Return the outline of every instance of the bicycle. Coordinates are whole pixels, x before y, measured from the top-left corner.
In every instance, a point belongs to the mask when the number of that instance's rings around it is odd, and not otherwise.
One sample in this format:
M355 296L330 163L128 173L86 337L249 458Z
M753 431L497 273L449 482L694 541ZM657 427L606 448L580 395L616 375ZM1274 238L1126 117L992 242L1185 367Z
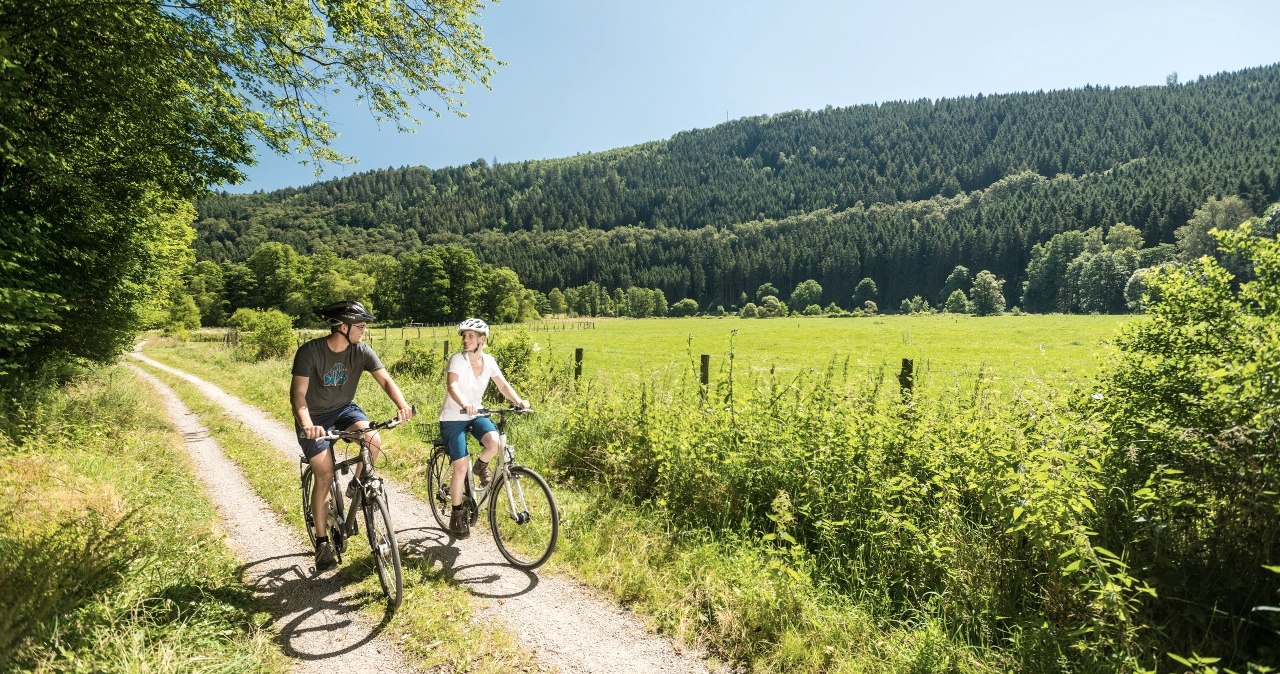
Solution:
M365 428L348 431L332 430L320 439L331 441L328 450L334 462L333 478L329 487L328 512L328 534L339 564L349 538L358 534L359 528L356 517L356 507L361 508L364 518L367 538L369 542L379 581L392 609L398 607L402 598L402 567L394 530L390 522L388 502L381 478L376 478L366 435L377 430L393 428L401 423L397 418L382 422L376 422ZM302 509L308 535L314 548L316 535L312 506L312 484L315 477L306 458L300 460L300 474L302 493ZM337 473L346 474L349 467L357 463L363 467L358 481L359 488L344 516L343 493L338 487ZM336 461L334 448L337 440L357 443L360 448L358 455L340 462Z
M490 466L492 478L488 487L481 487L469 468L464 483L464 502L470 506L470 525L475 525L481 507L488 503L488 522L496 544L503 557L514 566L528 570L541 566L553 552L558 538L559 514L555 500L545 479L532 469L515 463L515 447L507 443L506 424L508 415L529 413L533 410L518 408L489 409L477 409L477 416L498 417L497 427L503 445ZM453 506L450 491L452 468L447 448L442 437L433 441L434 450L427 467L427 481L432 513L441 529L448 531Z

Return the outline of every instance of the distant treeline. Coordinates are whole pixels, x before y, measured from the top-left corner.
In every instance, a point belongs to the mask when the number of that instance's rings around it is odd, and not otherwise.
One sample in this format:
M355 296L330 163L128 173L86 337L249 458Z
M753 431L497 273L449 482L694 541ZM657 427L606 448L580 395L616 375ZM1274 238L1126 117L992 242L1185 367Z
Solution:
M882 305L893 306L912 296L935 297L956 265L988 270L1005 280L1010 301L1015 303L1035 247L1060 233L1125 223L1137 229L1147 247L1174 242L1174 232L1211 198L1238 195L1254 213L1280 196L1280 64L1162 86L1084 89L901 102L741 119L658 142L565 159L504 164L479 160L464 167L387 169L270 194L219 195L199 201L197 257L213 261L244 261L264 242L277 240L307 255L323 244L347 258L371 252L399 256L431 244L456 244L474 251L483 263L513 270L524 285L543 292L595 283L605 288L659 288L667 298L692 298L701 306L732 306L767 282L786 289L812 278L824 288L823 303L846 303L863 277L877 280Z

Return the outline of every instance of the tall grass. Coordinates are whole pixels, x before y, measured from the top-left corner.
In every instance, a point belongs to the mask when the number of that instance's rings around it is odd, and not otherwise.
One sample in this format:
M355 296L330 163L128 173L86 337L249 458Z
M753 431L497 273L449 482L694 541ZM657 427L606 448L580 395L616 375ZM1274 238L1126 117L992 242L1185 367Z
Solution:
M27 405L25 426L0 438L0 501L7 516L0 518L0 632L0 670L126 672L283 671L283 658L271 641L249 590L239 582L237 562L217 536L216 515L155 403L128 375L109 368L88 374L35 405Z
M847 380L835 363L822 372L722 379L704 400L701 386L689 376L653 378L632 389L593 388L574 402L563 453L556 464L561 471L620 494L631 503L654 508L682 531L732 532L742 540L768 542L785 551L769 561L819 584L887 623L922 619L959 640L1031 670L1054 666L1064 656L1076 666L1101 671L1135 663L1146 655L1136 638L1132 617L1146 587L1128 575L1121 560L1096 543L1097 503L1108 495L1099 455L1104 445L1087 419L1072 415L1053 397L1007 397L976 381L968 396L884 402L876 379ZM775 612L775 629L787 624L784 611ZM781 644L780 632L764 640Z

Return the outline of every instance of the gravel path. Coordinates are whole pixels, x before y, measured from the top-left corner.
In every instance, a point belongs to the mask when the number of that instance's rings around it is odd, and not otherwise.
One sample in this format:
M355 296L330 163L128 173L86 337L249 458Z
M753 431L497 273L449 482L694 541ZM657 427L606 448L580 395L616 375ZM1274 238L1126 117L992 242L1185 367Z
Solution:
M232 549L243 562L242 576L272 616L274 629L285 653L297 660L293 672L324 674L365 671L371 662L378 663L378 671L407 674L414 671L400 651L381 633L386 621L374 625L359 611L363 601L382 601L381 596L367 599L343 595L342 570L316 575L311 547L300 532L282 523L264 500L257 496L237 466L225 454L198 419L163 382L134 365L129 367L161 393L173 424L182 434L199 476L214 501Z
M440 565L452 581L469 588L476 600L479 619L503 623L545 668L570 673L702 673L727 670L711 665L700 653L679 648L667 637L651 634L634 615L569 579L546 573L520 571L507 565L484 530L461 542L436 526L428 504L391 480L385 481L403 557ZM238 513L250 515L242 528L229 519L227 527L246 561L246 579L267 597L287 651L304 661L320 659L327 672L346 671L327 658L344 657L370 647L386 660L382 671L400 672L404 657L379 637L380 626L361 625L357 601L339 596L341 570L311 581L312 558L301 534L267 527L274 519L234 467L203 468L205 475L234 475L240 484L211 486L211 493L235 492L232 503L222 511L228 519ZM196 377L153 360L135 351L131 357L195 384L201 393L243 422L247 428L293 459L300 455L293 430L269 418L267 414ZM208 434L203 428L186 429L193 420L169 388L143 373L170 400L171 413L191 445L207 443L221 456L212 440L194 441Z

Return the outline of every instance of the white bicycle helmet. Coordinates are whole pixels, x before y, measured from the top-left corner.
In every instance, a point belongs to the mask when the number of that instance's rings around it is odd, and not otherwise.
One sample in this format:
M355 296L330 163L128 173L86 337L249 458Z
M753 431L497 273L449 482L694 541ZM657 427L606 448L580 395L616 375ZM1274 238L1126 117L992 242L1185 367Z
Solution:
M489 334L489 327L484 320L477 318L467 318L460 323L457 327L457 333L460 335L465 331L469 330L477 332L487 337Z

